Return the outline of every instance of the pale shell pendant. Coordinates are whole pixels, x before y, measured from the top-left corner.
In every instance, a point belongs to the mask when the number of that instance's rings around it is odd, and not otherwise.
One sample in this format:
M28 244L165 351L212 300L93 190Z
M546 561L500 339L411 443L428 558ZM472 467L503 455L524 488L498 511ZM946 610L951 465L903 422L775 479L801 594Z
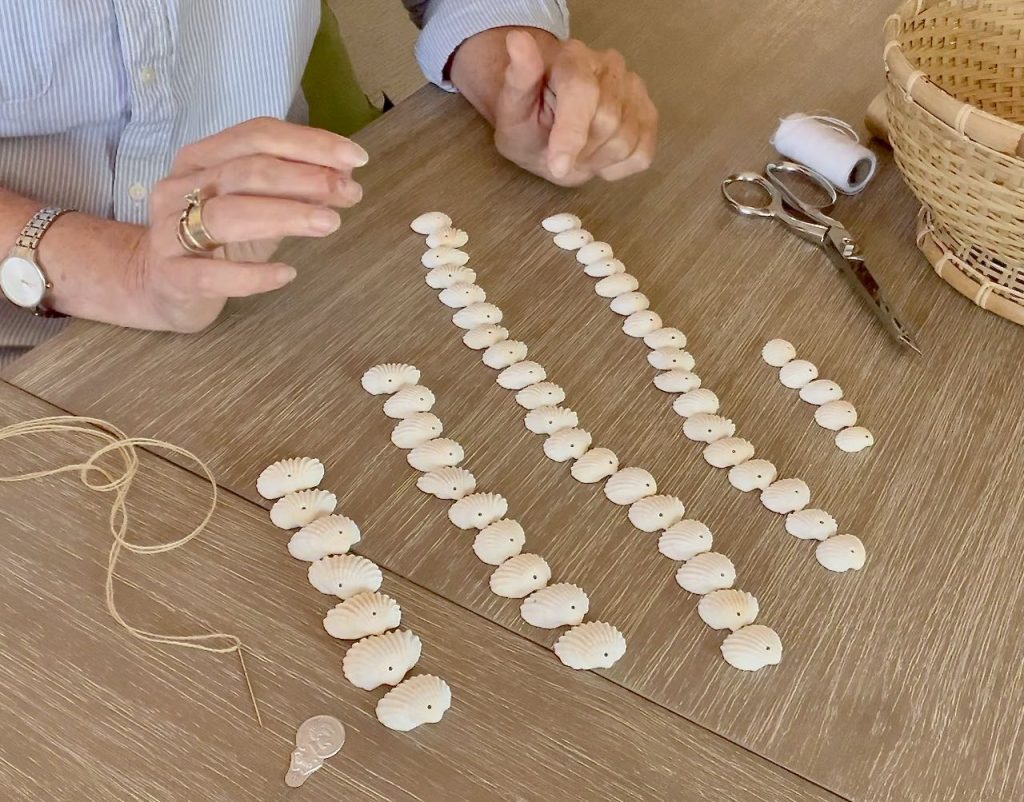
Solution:
M377 635L398 627L401 622L401 609L397 602L388 595L378 592L367 592L358 594L338 604L328 612L323 621L324 628L332 637L344 640L357 640L373 635Z
M620 295L638 290L639 286L638 280L630 274L622 272L610 275L598 281L595 285L595 291L599 296L610 299Z
M544 629L552 629L580 624L589 610L589 599L585 591L573 584L565 583L558 583L536 591L528 596L523 602L520 608L521 617L532 626Z
M618 273L625 273L625 265L621 260L613 258L593 262L585 266L584 271L586 275L595 278L603 278Z
M434 231L427 235L426 244L428 248L436 248L445 246L453 248L460 248L468 243L469 237L466 231L448 226L445 228Z
M532 410L542 406L557 406L565 401L566 396L563 388L554 383L545 381L527 387L518 392L515 397L517 403L522 407L528 410Z
M628 336L636 338L641 338L662 327L662 318L655 312L646 310L644 311L639 311L629 315L623 323L622 330Z
M657 484L653 476L644 469L636 467L628 467L619 470L609 478L605 484L604 491L607 498L612 502L621 506L629 506L644 498L655 495L657 491Z
M791 389L800 389L818 377L818 369L814 364L804 360L794 360L782 366L779 371L779 380L785 386Z
M796 358L796 348L789 342L782 339L772 339L766 343L762 350L761 354L764 361L769 365L778 368L782 367Z
M676 497L669 495L654 495L639 500L631 505L628 510L628 518L633 526L642 531L650 533L665 530L682 520L685 513L685 507L682 501Z
M457 311L453 316L452 321L457 327L468 330L487 325L494 325L500 323L503 318L503 313L496 305L487 302L470 305Z
M528 352L528 346L524 342L512 340L505 340L487 348L482 355L482 362L491 369L502 370L526 359Z
M342 515L332 514L319 518L298 530L289 540L288 549L292 557L303 561L312 562L330 555L346 554L354 544L360 541L361 533L354 521Z
M643 338L645 345L654 350L661 348L685 348L687 341L685 334L677 328L665 327L651 332Z
M707 414L712 415L718 413L720 406L720 402L717 396L712 390L705 388L697 388L686 392L676 398L673 404L673 409L676 414L682 417L687 418L700 414Z
M590 484L604 480L614 474L619 469L619 461L615 453L606 448L591 448L574 462L571 468L571 476L581 483Z
M720 589L703 596L698 603L698 614L709 627L716 630L726 629L735 631L754 622L759 612L759 601L750 593L736 589Z
M858 570L864 566L866 559L866 553L862 542L855 536L848 533L831 537L818 544L815 554L819 563L828 570L841 573L850 570Z
M627 317L649 309L650 302L646 295L638 291L621 294L612 298L609 305L611 310L617 314Z
M469 348L475 350L484 350L509 338L509 333L507 329L499 325L484 325L468 330L463 337L463 343Z
M721 647L723 658L732 666L743 671L757 671L769 665L778 665L782 658L782 644L778 635L769 627L757 624L752 624L736 631L726 637Z
M342 665L344 676L356 687L368 691L384 685L396 686L420 659L422 647L420 637L408 630L397 630L364 638L350 647L343 658Z
M841 430L836 434L835 441L838 448L847 453L856 453L874 445L874 438L871 432L865 428L860 426L856 426Z
M490 565L497 566L520 553L525 545L525 533L522 526L517 521L510 519L503 519L494 522L483 529L476 536L472 547L475 554L482 562Z
M556 462L563 462L576 459L584 455L592 443L592 436L585 430L578 428L568 428L556 432L548 436L544 442L543 448L546 456Z
M576 253L576 258L579 263L585 266L595 262L611 259L614 257L612 247L606 242L595 241L586 244L579 248Z
M419 413L429 412L437 400L434 394L429 388L419 385L412 385L401 389L386 400L383 406L384 415L394 419L404 419L409 418Z
M447 438L437 438L411 450L407 456L407 460L410 466L421 472L430 472L446 467L458 466L465 458L464 451L461 445L455 441Z
M713 544L713 536L711 530L703 522L692 519L685 519L676 523L663 532L659 539L658 550L664 556L674 561L685 562L700 554L710 551Z
M452 219L447 214L437 211L422 214L418 216L411 222L410 227L417 233L426 236L438 231L448 228L452 225Z
M702 381L698 375L688 370L675 369L659 372L652 381L658 389L667 393L687 393L700 387Z
M377 703L375 712L379 722L393 731L408 732L426 723L438 723L451 706L452 700L451 690L445 681L433 675L417 675L406 680L390 691Z
M421 258L421 262L424 267L431 268L435 268L448 265L463 266L467 264L469 260L469 254L456 248L443 246L439 247L431 248L425 252Z
M424 474L417 479L417 488L423 492L443 500L458 500L474 492L476 488L476 480L472 473L465 469L458 467L447 467Z
M575 228L562 231L556 234L554 238L554 242L556 246L564 250L577 250L594 241L593 235L588 231L581 228Z
M361 593L374 592L380 589L384 577L379 567L368 559L352 554L344 554L325 557L311 563L307 572L310 584L323 594L336 596L342 599L347 599Z
M705 447L703 454L705 461L713 467L721 469L730 468L753 458L755 451L753 444L743 438L737 437L727 437L709 444Z
M317 487L324 478L324 467L318 459L305 457L277 461L263 470L257 480L257 491L265 498L269 500L281 498L289 493Z
M508 502L502 495L494 493L474 493L458 500L449 508L448 517L453 524L462 530L477 529L482 529L504 517L508 510Z
M650 365L659 370L670 371L674 370L685 371L691 371L695 366L695 360L690 353L680 348L659 348L649 352L647 358Z
M769 487L777 478L777 469L770 461L762 459L753 459L735 466L729 471L728 480L733 487L743 492L762 491Z
M527 360L513 364L500 372L497 378L497 383L503 388L516 391L521 390L528 386L544 381L547 375L545 369L538 363Z
M722 554L714 552L705 552L695 556L681 566L676 573L676 581L684 590L699 595L704 595L719 589L731 588L736 578L735 567L729 558Z
M582 224L579 217L570 213L560 213L548 217L543 220L541 225L547 231L553 234L580 228Z
M807 484L802 480L794 478L776 480L761 493L761 502L767 509L779 514L788 514L805 508L810 500L810 490Z
M296 529L306 526L321 517L333 513L337 504L337 499L334 493L322 490L302 490L287 495L275 502L270 511L270 519L275 526L284 529Z
M799 391L800 399L812 405L819 406L842 399L844 390L835 382L827 379L817 379L801 387Z
M363 374L361 384L365 391L373 395L391 394L396 392L404 387L418 384L420 379L420 371L414 366L406 364L387 363L372 367Z
M574 428L579 424L577 413L571 409L557 406L542 406L528 412L524 420L526 428L534 434L551 435L563 430Z
M815 410L815 420L819 426L828 430L835 431L854 426L859 418L854 405L847 401L841 400L826 403Z
M607 669L612 667L625 653L627 646L625 639L620 631L610 624L598 621L577 624L557 640L554 646L555 653L564 665L577 670Z
M551 571L546 561L538 555L527 553L522 553L507 560L497 567L490 577L489 583L491 591L496 595L508 598L523 598L535 591L546 586L551 577Z
M412 415L398 422L393 429L391 440L396 447L403 449L413 449L439 437L443 432L443 424L435 414L425 412Z
M807 540L818 540L822 541L836 534L839 529L835 518L825 511L820 509L806 508L788 514L785 523L785 527L788 533L800 539Z
M730 420L720 416L712 414L700 413L687 418L684 423L683 430L685 436L692 441L709 443L713 443L724 438L734 437L736 428L734 423Z
M442 304L450 308L459 309L478 303L483 303L486 299L486 292L478 285L470 283L458 283L441 290L438 297Z

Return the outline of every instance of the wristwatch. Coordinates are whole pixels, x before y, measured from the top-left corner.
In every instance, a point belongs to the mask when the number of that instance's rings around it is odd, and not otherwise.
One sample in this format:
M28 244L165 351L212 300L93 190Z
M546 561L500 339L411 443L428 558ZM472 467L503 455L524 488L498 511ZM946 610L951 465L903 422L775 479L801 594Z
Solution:
M9 254L0 264L0 291L11 303L28 310L41 317L64 317L66 316L49 308L45 303L46 293L52 286L36 257L38 245L43 235L59 216L73 210L47 206L36 213L22 230Z

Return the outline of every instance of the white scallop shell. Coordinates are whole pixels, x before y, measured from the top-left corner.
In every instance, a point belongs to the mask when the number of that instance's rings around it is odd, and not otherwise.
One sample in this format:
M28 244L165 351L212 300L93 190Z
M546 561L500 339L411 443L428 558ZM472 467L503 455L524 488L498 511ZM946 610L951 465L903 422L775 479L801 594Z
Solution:
M445 681L433 675L419 675L407 679L385 695L376 705L376 714L378 721L390 729L405 732L427 723L438 723L451 705L452 698L450 689Z
M825 379L817 379L801 387L799 391L799 397L806 402L818 406L834 401L842 399L843 391L839 384L831 380Z
M573 584L565 583L558 583L541 589L529 595L523 602L520 608L522 618L533 626L545 629L553 629L565 626L572 626L581 623L589 609L589 599L585 591Z
M465 458L464 450L460 444L453 440L446 438L437 438L411 450L407 456L407 460L410 466L421 472L429 472L438 470L444 467L458 466Z
M576 250L593 241L593 236L590 232L580 228L575 228L556 233L554 239L554 243L560 248L566 250Z
M410 630L397 630L367 637L352 645L345 654L342 664L344 674L351 684L364 690L372 690L383 685L393 686L398 684L420 659L422 646L420 638Z
M318 518L333 513L337 505L337 499L334 493L322 490L302 490L287 495L275 502L270 511L270 518L273 524L283 529L295 529L305 526Z
M444 246L455 248L460 248L467 244L469 239L468 233L463 230L449 226L445 228L431 232L426 239L426 244L428 248L436 248Z
M784 524L788 533L800 539L809 540L824 540L836 534L838 530L837 522L829 513L820 509L807 508L789 513Z
M581 221L579 217L570 213L560 213L544 219L541 224L544 229L549 232L555 234L581 227Z
M625 266L621 260L613 258L590 263L584 268L584 272L589 276L596 278L601 278L615 274L625 272Z
M420 476L417 482L417 488L423 492L443 500L458 500L475 491L476 487L476 480L472 473L461 467L445 467Z
M641 338L662 327L662 318L655 312L646 310L644 311L639 311L629 315L623 323L622 329L624 333L631 337L637 338Z
M614 256L612 248L608 243L596 241L587 244L578 249L576 254L576 258L579 263L585 266L595 262L612 259Z
M791 389L800 389L818 377L818 368L809 361L797 359L785 364L779 369L779 380L785 386Z
M375 395L392 394L404 387L418 384L420 377L420 371L414 366L406 364L387 363L373 366L363 374L361 381L362 387L369 393Z
M703 452L704 459L712 466L721 469L730 468L753 458L755 451L754 445L744 438L736 437L727 437L709 444L705 448Z
M775 481L761 493L761 502L768 509L779 514L788 514L805 508L810 500L810 489L802 479L789 478Z
M659 372L652 381L658 389L668 393L687 393L700 387L702 381L698 375L687 370L675 369Z
M838 448L847 453L855 453L874 445L874 438L871 432L867 429L861 426L854 426L840 431L836 434L835 441Z
M478 285L471 283L458 283L441 290L438 297L441 303L450 308L459 309L477 303L483 303L486 299L486 292Z
M431 248L425 252L421 258L421 262L424 267L433 268L448 265L462 266L466 265L469 259L468 253L458 249L445 246L440 247Z
M736 578L735 567L729 558L722 554L714 552L704 552L694 556L680 567L676 574L676 581L684 590L699 595L703 595L719 589L731 588Z
M556 406L565 401L566 396L564 390L557 384L545 381L527 387L518 392L515 397L518 404L525 409L530 410L543 406Z
M434 232L450 227L452 224L452 220L447 214L437 211L424 213L418 216L411 222L410 227L417 233L424 235L429 235Z
M422 412L410 416L398 422L393 429L391 440L396 447L403 449L413 449L439 437L442 433L443 427L442 423L436 415L428 412Z
M553 461L560 462L577 459L585 454L592 444L592 436L585 430L578 428L568 428L555 432L546 438L543 445L545 455Z
M699 413L686 419L683 427L684 435L690 440L699 442L712 443L720 439L734 437L736 429L735 425L731 420L718 415L703 413Z
M826 403L815 411L815 421L823 428L834 431L854 426L857 422L858 416L856 409L850 402L843 400Z
M728 635L720 647L725 660L735 668L746 671L756 671L768 665L778 665L782 660L782 644L778 635L769 627L757 624L752 624Z
M452 321L457 327L468 330L488 325L494 325L500 323L503 317L502 310L493 304L485 302L484 303L474 304L459 310L453 316Z
M529 553L523 553L512 557L497 567L490 577L490 589L494 594L508 598L522 598L537 590L546 586L551 577L551 571L546 561L540 556Z
M624 272L610 275L598 281L595 285L595 292L600 296L606 298L613 298L621 294L632 292L637 290L639 286L638 280L630 274Z
M609 449L600 447L591 449L575 460L571 468L571 474L573 478L582 483L590 484L595 483L613 475L619 469L619 461L616 455Z
M702 620L711 628L717 630L727 629L735 631L754 622L759 612L759 604L755 596L745 591L734 589L720 589L703 596L698 603L698 613Z
M685 348L687 341L685 334L677 328L667 327L662 328L651 332L644 337L644 342L650 349L669 348Z
M749 492L756 490L765 490L777 477L777 470L773 463L763 459L753 459L735 466L729 471L728 478L731 485L740 491Z
M383 406L384 415L394 419L405 419L420 413L429 412L436 401L435 394L428 388L421 385L412 385L401 389L386 400Z
M711 531L703 522L692 519L684 519L671 526L660 536L658 546L659 552L666 557L673 560L683 562L689 560L699 554L710 551L713 543L713 537Z
M640 499L629 506L628 513L628 518L635 528L645 532L663 531L682 520L685 513L685 507L682 501L676 497L669 495L655 495Z
M474 350L482 350L508 339L509 333L507 329L499 325L488 324L469 329L463 337L463 343L468 347Z
M261 496L267 499L276 499L292 492L314 488L320 484L324 476L324 467L318 459L305 457L277 461L263 470L257 480L256 487Z
M398 603L388 595L378 592L359 593L338 604L328 612L323 621L324 629L333 637L345 640L357 640L373 635L381 634L400 625L401 621L401 609Z
M610 309L617 314L625 316L630 316L648 309L650 305L649 299L641 292L636 291L632 292L626 292L611 299L610 304Z
M818 544L816 551L816 557L819 563L828 570L836 572L845 572L849 570L859 570L865 564L866 555L863 543L855 536L848 533L831 537Z
M374 592L380 589L383 579L382 572L378 566L366 558L352 554L326 556L309 565L307 573L310 584L323 594L336 596L342 599L348 599L360 593Z
M683 349L669 347L667 348L660 348L650 351L647 356L648 361L651 366L659 370L671 370L692 371L695 365L695 360L691 354Z
M360 540L361 535L357 523L342 515L334 514L322 517L301 528L291 536L288 545L289 553L296 559L312 562L329 555L338 555L347 553L352 546Z
M477 529L482 529L504 517L508 510L508 502L502 495L494 493L474 493L458 500L449 508L448 516L452 523L462 530Z
M677 397L673 403L673 410L680 416L686 418L699 414L715 414L719 411L720 403L718 397L712 390L705 388L696 388Z
M524 529L517 521L510 519L503 519L494 522L480 531L475 538L472 548L477 557L486 564L497 566L509 559L521 553L526 541Z
M646 470L636 467L627 467L618 471L607 480L604 489L606 497L615 504L622 506L632 505L641 499L657 494L657 484L653 476Z
M496 381L503 388L517 391L534 384L544 381L547 375L545 369L539 364L533 361L526 360L513 364L500 372Z
M526 428L534 434L550 435L565 429L569 429L578 426L578 416L576 412L569 408L557 406L542 406L528 412L524 420Z
M779 368L790 362L796 358L796 348L789 342L782 339L772 339L766 343L762 350L761 354L763 359L768 365Z
M557 640L554 646L555 653L566 666L578 670L588 670L612 667L626 652L626 641L620 631L612 625L598 621L593 621L576 625Z
M482 362L490 368L501 370L526 359L529 350L525 342L512 340L505 340L488 347L482 355Z

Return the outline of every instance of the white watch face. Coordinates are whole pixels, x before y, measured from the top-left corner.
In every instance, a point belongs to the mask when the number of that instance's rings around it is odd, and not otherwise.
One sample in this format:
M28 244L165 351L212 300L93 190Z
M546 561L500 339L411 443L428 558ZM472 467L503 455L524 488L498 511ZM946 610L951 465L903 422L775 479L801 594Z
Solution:
M35 264L19 256L12 256L5 259L0 265L0 289L7 298L18 306L29 308L34 308L40 304L46 291L46 283L43 274Z

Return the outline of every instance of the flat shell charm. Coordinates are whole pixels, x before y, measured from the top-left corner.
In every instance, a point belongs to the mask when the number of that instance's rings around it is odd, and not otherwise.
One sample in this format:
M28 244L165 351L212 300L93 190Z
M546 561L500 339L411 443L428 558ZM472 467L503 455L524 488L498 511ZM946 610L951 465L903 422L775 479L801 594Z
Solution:
M478 285L471 283L458 283L441 290L438 297L441 303L450 308L460 309L475 303L483 303L486 299L486 292Z
M545 455L550 459L556 462L563 462L576 459L584 455L592 443L592 436L585 430L578 428L566 428L547 436L543 446Z
M685 334L677 328L665 327L650 333L644 337L644 343L650 348L655 350L661 348L685 348L687 341Z
M815 420L819 426L828 430L835 431L854 426L857 422L858 414L853 404L844 400L839 400L826 403L815 410Z
M720 401L714 392L706 388L697 388L686 392L676 398L673 404L673 409L676 414L682 417L687 418L700 414L707 414L712 415L718 413L720 406Z
M342 515L333 514L322 517L298 530L289 540L288 549L292 557L303 561L312 562L330 555L346 554L354 544L359 542L361 535L358 527L354 521Z
M467 330L471 330L478 327L499 324L503 318L503 313L496 305L487 302L470 305L457 311L453 316L452 321L457 327Z
M855 536L848 533L831 537L818 544L815 554L819 563L828 570L841 573L850 570L858 570L864 566L866 559L866 553L862 542Z
M574 462L571 468L571 476L581 483L590 484L604 480L614 474L619 468L619 461L615 453L606 448L591 448Z
M641 338L662 327L662 318L655 312L647 310L645 311L639 311L629 315L623 323L622 331L628 336L636 338Z
M542 222L542 227L547 231L553 234L557 234L562 232L580 228L582 224L580 218L574 214L566 213L561 213L545 218Z
M821 509L806 508L788 514L786 518L785 527L788 533L800 539L807 540L824 540L836 534L839 526L833 516Z
M618 259L613 258L593 262L585 266L584 271L586 275L596 278L603 278L615 274L625 272L625 265Z
M445 246L453 248L460 248L468 243L469 237L466 231L449 226L431 233L426 237L426 244L428 248L436 248Z
M492 574L489 582L492 593L507 598L523 598L546 586L551 577L551 571L546 561L536 554L523 553L509 559L498 566Z
M538 590L528 596L523 602L520 609L522 618L533 626L545 629L553 629L565 626L572 626L581 623L589 609L589 599L585 591L573 584L565 583L558 583Z
M658 389L667 393L687 393L700 387L702 381L698 375L688 370L674 369L661 372L656 375L653 382Z
M762 491L769 487L777 478L777 470L773 463L762 459L753 459L735 466L729 471L728 480L733 487L743 492Z
M555 245L564 250L577 250L594 241L593 235L584 229L580 228L575 228L558 232L554 238Z
M427 236L435 232L451 227L452 223L451 217L442 212L435 211L425 213L420 215L413 220L410 225L413 231L422 235Z
M714 552L705 552L695 556L681 566L676 573L676 581L684 590L699 595L704 595L720 589L731 588L736 578L735 567L729 558L722 554Z
M422 646L420 638L410 630L397 630L367 637L351 646L345 654L342 664L344 674L351 684L363 690L372 690L383 685L396 686L420 659Z
M761 503L768 509L779 514L788 514L805 508L810 500L810 491L808 485L802 480L794 478L776 480L761 493Z
M743 438L737 437L727 437L709 444L705 448L703 454L705 461L713 467L722 469L730 468L753 458L755 451L753 444Z
M502 495L493 493L474 493L458 500L449 508L448 517L454 525L463 530L476 529L482 529L504 517L508 510L508 502Z
M375 712L379 722L390 729L403 732L409 731L428 723L438 723L451 706L452 702L451 690L445 681L433 675L417 675L406 680L390 691L377 703Z
M417 470L425 473L435 471L445 467L457 466L465 459L463 447L455 441L447 438L437 438L411 450L407 456L407 460L410 466Z
M799 395L800 399L815 406L820 406L830 402L842 399L843 395L843 390L836 382L826 379L813 380L799 389Z
M638 290L639 286L638 280L630 274L623 272L610 275L598 281L595 285L595 291L599 296L610 299L620 295Z
M577 413L571 409L557 406L543 406L528 412L524 420L526 428L534 434L551 435L563 430L576 427L579 423Z
M371 593L379 590L384 579L379 567L368 559L352 554L344 554L325 557L312 563L308 569L308 578L311 585L323 594L336 596L342 599L348 599L360 593Z
M669 495L654 495L639 500L631 505L628 510L628 518L634 527L642 531L651 533L665 530L682 520L685 513L685 507L682 501L676 497Z
M557 406L564 402L566 397L564 390L559 385L545 381L527 387L518 392L515 397L518 404L529 411L542 406Z
M513 364L501 371L497 378L497 383L503 388L517 391L546 380L546 370L538 363L527 360Z
M487 348L482 355L482 362L492 369L501 370L526 359L529 350L525 342L507 339Z
M463 343L472 350L484 350L492 346L509 338L509 333L507 329L499 325L492 325L488 324L473 328L466 332L463 338Z
M841 430L836 434L835 441L838 448L847 453L855 453L865 449L874 444L874 438L871 432L865 428L860 426L856 426Z
M735 631L754 622L759 612L759 605L756 597L745 591L734 589L720 589L712 592L702 597L698 603L698 613L705 624L716 630L726 629Z
M317 487L324 478L324 467L319 459L305 457L277 461L263 470L257 480L257 489L261 496L269 500L277 499L293 492Z
M476 480L472 473L462 467L446 467L424 474L417 479L417 488L423 492L443 500L458 500L474 492L476 488Z
M387 363L372 367L363 374L361 381L362 387L369 393L373 395L393 394L404 387L418 384L420 379L420 371L414 366L406 364Z
M614 255L612 248L608 243L604 242L595 241L586 244L579 248L576 253L576 258L579 263L585 266L598 261L612 259Z
M722 656L732 666L743 671L756 671L767 666L780 664L782 657L782 644L778 635L766 625L752 624L736 631L726 637L721 647Z
M436 400L434 393L428 388L421 385L412 385L401 389L386 400L383 407L384 414L388 417L395 419L405 419L420 413L430 412Z
M337 499L334 493L322 490L302 490L287 495L275 502L270 511L270 519L275 526L284 529L296 529L306 526L321 517L333 513L337 505Z
M328 612L323 621L324 628L332 637L344 640L357 640L373 635L377 635L398 627L401 622L401 609L397 602L388 595L378 592L359 593L338 604Z
M564 665L577 670L590 670L602 668L611 668L626 652L626 642L621 632L610 624L598 621L577 624L557 640L554 646L555 653Z
M617 314L624 316L631 316L637 313L648 309L650 305L649 299L642 292L636 291L622 294L611 299L610 304L610 309Z
M796 358L796 348L789 342L782 339L772 339L766 343L762 350L762 358L769 365L778 368L782 367Z
M396 447L403 449L413 449L439 437L443 430L443 426L437 415L427 412L412 415L398 422L393 429L391 440Z
M710 551L713 543L712 531L702 522L692 519L684 519L671 526L660 536L658 546L659 552L664 556L675 561L685 562L700 554Z
M486 564L497 566L520 553L525 545L525 533L522 526L517 521L510 519L502 519L491 524L480 531L474 539L473 550L477 557Z
M421 258L421 262L425 268L435 268L448 265L463 266L467 264L469 260L469 254L456 248L443 246L439 247L431 248L425 252Z
M779 380L785 386L791 389L800 389L818 377L818 368L812 363L805 360L794 360L782 366L779 371Z
M607 498L614 503L621 506L629 506L644 498L655 495L657 491L657 484L653 476L644 469L636 467L627 467L618 471L609 478L605 484L604 491Z
M684 434L688 439L698 442L713 443L724 438L732 438L735 434L735 424L730 420L717 415L700 413L686 419L683 428Z
M671 371L675 370L682 371L691 371L695 366L695 360L690 353L680 348L666 347L668 348L659 348L649 352L647 358L650 365L658 370Z

